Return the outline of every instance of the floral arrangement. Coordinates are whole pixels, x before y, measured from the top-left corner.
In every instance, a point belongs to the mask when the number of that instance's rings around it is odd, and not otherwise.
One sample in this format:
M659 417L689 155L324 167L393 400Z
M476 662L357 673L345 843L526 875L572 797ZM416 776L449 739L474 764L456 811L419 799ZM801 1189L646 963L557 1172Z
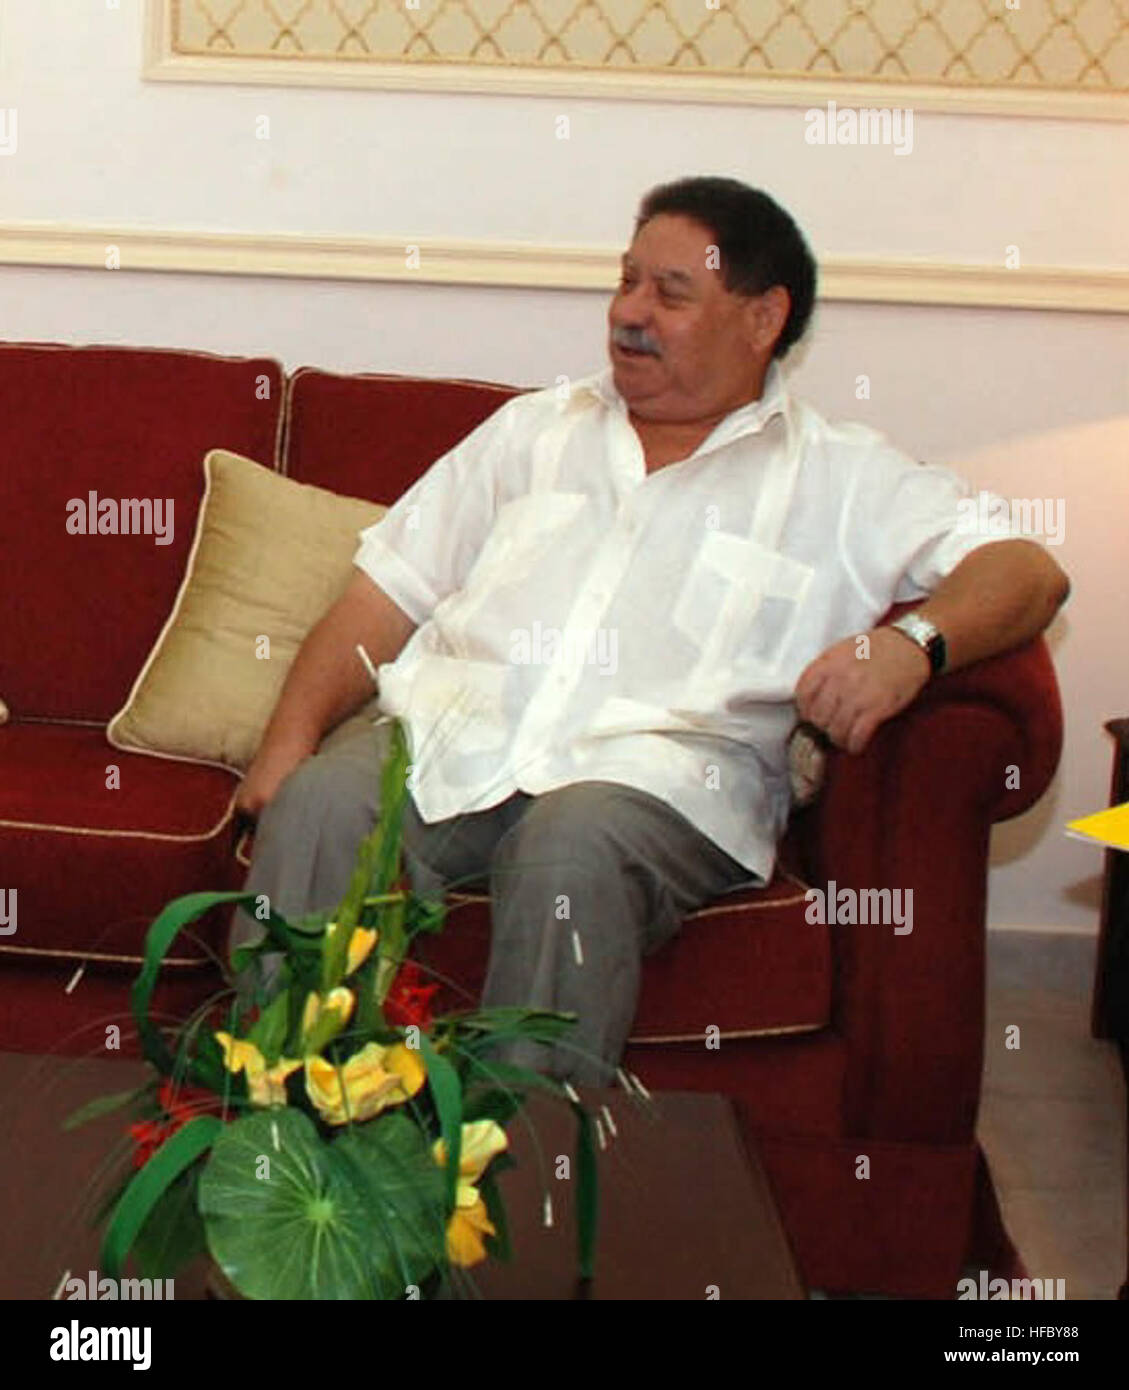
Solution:
M533 1087L548 1090L574 1109L577 1121L577 1209L580 1275L592 1273L596 1212L595 1152L591 1117L568 1085L491 1058L497 1043L516 1039L555 1042L572 1026L570 1015L505 1008L433 1017L434 985L408 956L414 937L442 929L444 906L415 896L403 869L400 829L408 784L408 753L402 728L396 721L382 777L382 815L359 851L351 885L337 909L289 923L263 900L247 893L199 892L171 901L151 925L131 1001L143 1051L156 1074L140 1091L95 1101L71 1119L73 1125L120 1104L132 1105L133 1168L105 1207L101 1265L115 1279L131 1255L145 1277L168 1277L205 1249L236 1293L251 1299L420 1297L450 1285L459 1272L488 1258L510 1256L498 1176L511 1164L505 1127ZM265 923L262 941L234 952L228 987L167 1038L150 1015L150 1001L164 956L179 933L221 902L244 907Z

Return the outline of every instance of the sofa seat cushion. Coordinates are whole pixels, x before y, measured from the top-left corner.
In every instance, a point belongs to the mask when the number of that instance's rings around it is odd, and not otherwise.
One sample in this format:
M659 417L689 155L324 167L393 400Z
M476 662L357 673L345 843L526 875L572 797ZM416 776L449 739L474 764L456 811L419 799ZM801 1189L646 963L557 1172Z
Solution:
M828 1026L831 1017L832 951L829 927L806 922L805 884L791 875L778 873L764 890L741 890L721 896L688 916L679 934L644 964L644 984L631 1042L704 1041L707 1027L716 1026L723 1039L811 1031Z
M727 893L688 916L676 937L644 961L639 1006L631 1037L631 1043L706 1043L706 1029L716 1025L721 1039L808 1032L827 1027L831 1017L832 956L829 926L805 921L805 885L792 875L779 871L766 889ZM489 898L479 893L452 893L446 926L437 938L418 938L416 955L439 976L455 983L444 991L443 1008L473 1007L481 993L489 947Z
M95 959L86 964L76 984L76 957L0 953L0 1034L4 1052L29 1052L61 1057L140 1057L141 1047L129 1004L134 970ZM162 971L152 997L151 1011L162 1023L173 1024L187 1019L214 995L219 986L211 967L181 967ZM119 1030L111 1046L107 1030L112 1024Z
M232 812L236 781L231 774L216 769L119 751L109 746L100 727L13 722L0 732L0 884L17 890L17 933L0 937L0 951L8 955L46 957L55 954L136 969L148 924L169 899L200 888L236 888L243 873L232 854ZM209 960L204 944L184 936L174 945L170 963L184 967ZM214 951L223 941L222 915L216 914L200 933Z

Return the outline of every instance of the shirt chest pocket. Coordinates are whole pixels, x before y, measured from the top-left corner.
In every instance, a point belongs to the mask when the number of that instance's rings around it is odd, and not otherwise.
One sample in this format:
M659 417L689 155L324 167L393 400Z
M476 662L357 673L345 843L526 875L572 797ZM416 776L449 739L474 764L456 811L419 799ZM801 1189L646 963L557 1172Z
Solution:
M468 588L473 581L503 577L512 580L526 578L540 567L552 564L556 547L565 541L588 501L585 493L539 491L508 501L498 510L491 530L468 579Z
M699 668L704 672L723 667L750 665L774 670L795 629L814 573L813 568L748 538L722 531L708 530L689 565L673 611L673 625L700 649Z

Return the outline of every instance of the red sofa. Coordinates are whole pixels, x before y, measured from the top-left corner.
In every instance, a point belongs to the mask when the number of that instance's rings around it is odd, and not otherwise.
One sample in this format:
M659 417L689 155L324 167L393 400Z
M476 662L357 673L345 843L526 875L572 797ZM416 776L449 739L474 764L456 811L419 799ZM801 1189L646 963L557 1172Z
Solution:
M813 1288L950 1298L966 1261L1009 1276L1017 1269L975 1133L983 1058L986 866L990 826L1033 805L1054 775L1063 733L1057 685L1043 641L938 680L910 710L884 726L861 757L833 754L818 803L793 817L776 879L764 893L734 893L695 913L677 939L645 964L640 1008L626 1062L649 1087L729 1093L765 1161L804 1277ZM277 362L147 349L0 343L0 546L12 592L0 612L0 692L12 715L0 732L0 890L18 890L18 931L0 937L0 1050L101 1052L107 1023L123 1024L123 1052L133 1049L126 998L147 924L167 899L192 889L238 887L243 873L233 836L234 776L218 769L120 752L106 743L104 725L122 704L174 600L193 534L206 450L219 446L332 490L390 503L445 449L514 392L512 386L299 370L288 378ZM150 535L106 539L66 533L66 503L93 490L101 496L175 498L175 541L158 548ZM804 885L914 889L913 934L873 926L811 925L805 920ZM226 920L215 915L167 966L155 1002L169 1018L182 1017L216 988ZM447 931L433 944L431 961L473 993L482 981L489 924L486 898L465 893L453 899ZM1020 767L1022 790L1006 790L1006 767ZM720 1028L720 1048L704 1046L708 1026ZM120 767L120 789L106 788L109 765ZM855 1176L865 1153L871 1175Z

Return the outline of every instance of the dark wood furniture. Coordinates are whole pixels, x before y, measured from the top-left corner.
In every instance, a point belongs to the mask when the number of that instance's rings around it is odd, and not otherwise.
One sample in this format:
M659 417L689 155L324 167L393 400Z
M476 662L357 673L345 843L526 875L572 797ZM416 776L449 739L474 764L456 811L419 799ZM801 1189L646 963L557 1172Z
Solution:
M1092 1035L1096 1038L1112 1038L1124 1043L1129 1041L1129 853L1106 849L1101 915L1092 1016ZM1110 806L1129 801L1129 718L1107 721L1104 727L1115 740L1111 781Z
M1115 1040L1118 1044L1129 1104L1129 853L1106 849L1101 916L1092 1009L1091 1029L1093 1037ZM1129 800L1129 719L1114 719L1104 725L1115 741L1111 779L1110 806L1119 805ZM1129 1255L1127 1251L1127 1273L1118 1298L1129 1301Z
M509 1129L518 1166L503 1175L514 1261L508 1266L492 1263L465 1272L465 1294L494 1299L701 1299L709 1298L712 1284L721 1299L801 1299L805 1294L758 1155L747 1151L729 1101L715 1094L657 1093L644 1105L619 1090L586 1094L590 1107L608 1106L616 1132L599 1156L601 1191L600 1238L593 1281L579 1285L572 1203L575 1187L574 1122L568 1109L534 1096L527 1107L532 1127L517 1119ZM84 1278L97 1265L98 1237L87 1223L100 1170L118 1139L120 1155L131 1151L121 1111L67 1134L61 1129L64 1117L95 1096L131 1089L149 1074L143 1065L132 1061L0 1053L0 1228L4 1257L0 1262L0 1299L50 1299L66 1275ZM210 1268L203 1261L176 1276L176 1301L203 1299ZM545 1188L552 1197L553 1226L543 1226ZM558 1154L570 1157L569 1178L556 1178Z
M617 1133L612 1137L603 1118L607 1147L599 1153L600 1234L593 1280L578 1282L574 1219L575 1163L566 1181L553 1176L558 1156L573 1157L575 1124L569 1111L550 1101L532 1097L528 1107L536 1138L520 1121L509 1129L518 1167L505 1174L504 1187L514 1258L512 1264L490 1263L469 1272L484 1298L637 1300L800 1299L806 1296L763 1166L741 1137L731 1102L716 1093L656 1092L647 1103L632 1099L622 1090L584 1092L585 1102L596 1116L605 1105ZM553 1225L547 1228L543 1220L545 1192L551 1197ZM544 1163L543 1177L534 1152L539 1145Z

